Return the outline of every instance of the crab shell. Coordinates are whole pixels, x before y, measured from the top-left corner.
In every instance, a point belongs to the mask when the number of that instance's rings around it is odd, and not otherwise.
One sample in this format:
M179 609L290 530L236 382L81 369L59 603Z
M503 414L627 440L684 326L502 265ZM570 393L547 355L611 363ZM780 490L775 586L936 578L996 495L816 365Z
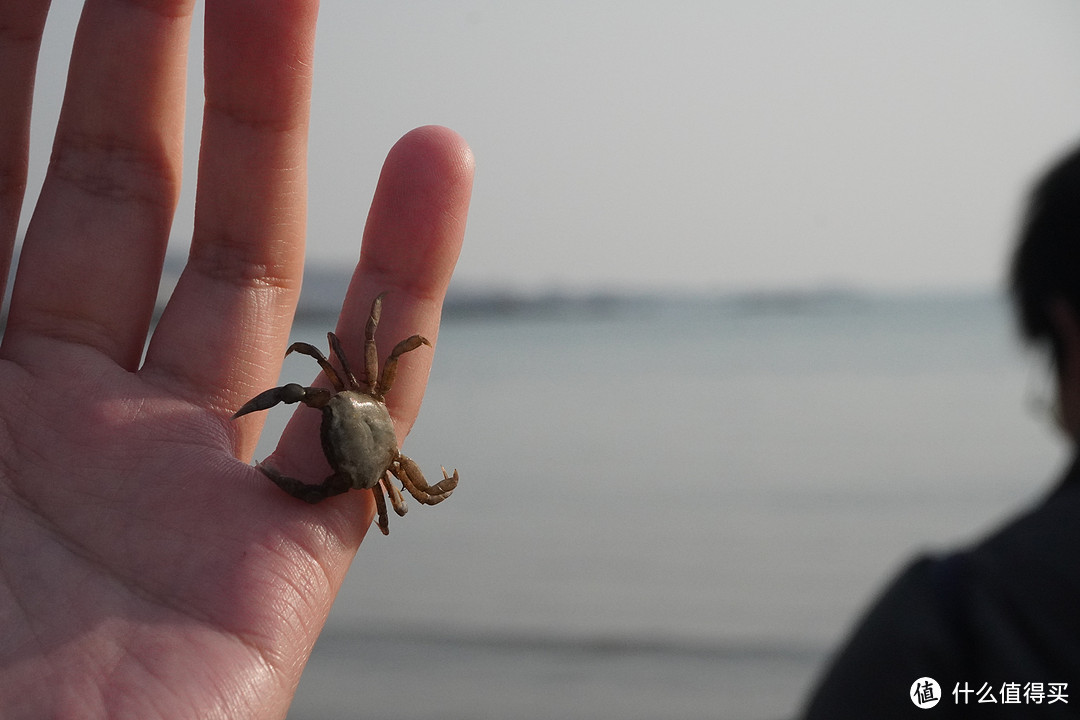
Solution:
M330 465L337 473L346 475L351 481L351 488L368 489L376 486L399 454L392 420L385 405L371 396L357 391L342 391L332 396L322 409L321 442L324 453Z

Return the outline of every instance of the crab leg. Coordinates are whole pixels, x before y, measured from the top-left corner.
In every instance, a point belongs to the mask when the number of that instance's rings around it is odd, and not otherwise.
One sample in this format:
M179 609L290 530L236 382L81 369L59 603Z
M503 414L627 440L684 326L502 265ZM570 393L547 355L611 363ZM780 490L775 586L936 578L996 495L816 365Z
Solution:
M397 344L387 359L376 387L373 388L373 394L377 397L383 397L390 389L396 376L399 355L419 348L423 345L431 346L430 341L419 335L413 335Z
M348 385L348 390L355 390L359 389L359 384L351 370L345 355L342 350L339 338L332 332L328 332L327 335L332 354L337 357Z
M261 472L287 493L295 497L311 504L317 503L326 498L346 492L352 487L351 478L339 472L329 476L320 484L308 484L294 478L286 476L274 469L260 463L257 467Z
M443 467L443 479L433 486L429 486L415 462L402 454L396 463L390 466L390 470L402 483L407 491L419 502L426 505L435 505L448 498L458 484L459 477L455 469L453 476L449 476Z
M400 491L390 480L388 476L384 475L380 482L386 490L387 495L390 499L391 504L397 514L402 517L406 515L408 508Z
M364 368L365 376L365 382L369 391L374 391L379 378L378 361L378 354L375 339L375 334L381 315L382 299L386 293L381 293L373 300L365 331L365 364Z
M320 350L310 344L303 342L295 342L288 349L285 354L287 356L293 352L297 352L312 357L317 361L327 378L331 383L336 391L340 392L346 388L340 378L337 372Z
M377 511L377 525L384 536L389 534L388 516L385 497L384 496L384 490L380 482L370 488L375 500Z

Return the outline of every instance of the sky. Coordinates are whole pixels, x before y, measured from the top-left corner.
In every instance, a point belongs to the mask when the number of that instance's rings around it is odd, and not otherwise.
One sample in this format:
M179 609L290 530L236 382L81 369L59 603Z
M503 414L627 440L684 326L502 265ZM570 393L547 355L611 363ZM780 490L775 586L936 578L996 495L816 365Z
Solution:
M1080 137L1080 5L1070 0L919 0L869 3L857 0L715 0L664 2L597 0L492 0L367 2L322 0L317 43L310 149L309 263L354 263L368 204L386 151L408 129L429 123L451 126L469 141L477 160L477 175L464 250L454 280L460 287L537 290L724 290L853 287L903 292L1000 285L1027 189L1043 168ZM32 140L31 199L41 179L59 103L78 5L72 0L55 1L40 62ZM190 232L201 93L198 52L191 59L185 183L170 252L183 257Z

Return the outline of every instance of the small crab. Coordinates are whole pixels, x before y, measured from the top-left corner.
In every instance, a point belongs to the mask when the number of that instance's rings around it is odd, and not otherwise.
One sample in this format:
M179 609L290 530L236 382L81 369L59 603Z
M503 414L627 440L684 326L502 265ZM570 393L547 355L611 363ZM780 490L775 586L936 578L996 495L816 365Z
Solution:
M318 349L308 343L294 342L285 353L299 352L315 359L335 390L307 387L292 383L265 391L248 401L233 415L234 419L249 413L268 409L280 403L301 403L322 410L321 439L323 451L334 472L320 484L308 484L284 475L262 463L256 467L287 493L311 504L352 489L371 489L378 509L378 525L384 535L389 532L385 492L398 516L406 515L407 507L399 489L394 486L387 473L392 473L417 501L434 506L451 495L459 480L457 471L450 477L443 467L443 479L430 487L415 462L398 451L392 419L383 401L395 378L399 356L431 342L419 335L414 335L398 343L389 355L380 375L374 334L380 318L383 293L373 301L365 335L365 363L361 382L353 375L336 334L327 333L332 358L335 354L341 367L340 374Z

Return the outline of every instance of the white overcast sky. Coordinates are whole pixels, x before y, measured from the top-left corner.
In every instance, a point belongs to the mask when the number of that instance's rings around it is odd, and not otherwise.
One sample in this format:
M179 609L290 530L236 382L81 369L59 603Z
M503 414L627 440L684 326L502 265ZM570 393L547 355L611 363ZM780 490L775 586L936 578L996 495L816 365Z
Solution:
M1070 0L854 0L649 2L607 1L322 1L311 142L309 260L351 264L382 159L390 145L412 126L445 124L464 134L477 155L478 171L466 243L455 281L464 286L657 289L741 289L836 284L903 290L990 286L1000 281L1024 194L1038 170L1080 137L1080 4ZM77 8L74 0L55 0L41 61L34 129L32 189L39 183L57 111ZM201 91L200 58L192 57L186 187L174 238L174 253L183 254L189 234Z

